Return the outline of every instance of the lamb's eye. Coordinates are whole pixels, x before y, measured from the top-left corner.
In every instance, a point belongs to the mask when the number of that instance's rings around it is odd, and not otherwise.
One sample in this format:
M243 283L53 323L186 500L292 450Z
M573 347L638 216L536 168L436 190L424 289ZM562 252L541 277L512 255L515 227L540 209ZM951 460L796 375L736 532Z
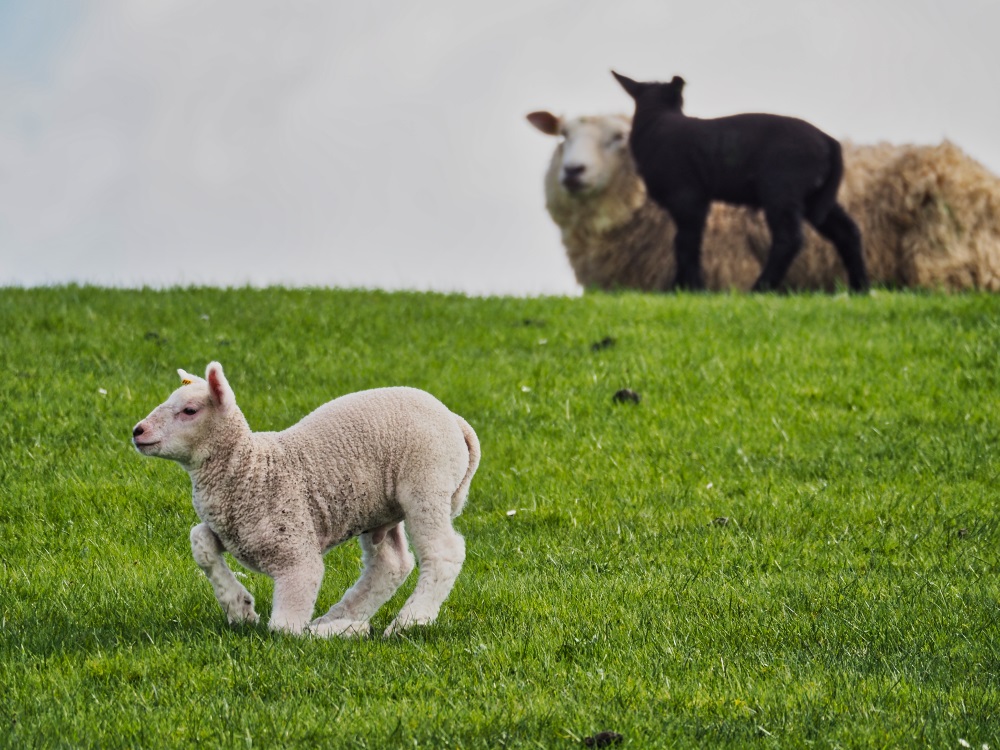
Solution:
M183 409L183 414L191 416L192 415L196 414L198 410L194 408L190 407Z
M620 142L625 139L624 133L619 132L612 135L611 140L612 143L616 143Z

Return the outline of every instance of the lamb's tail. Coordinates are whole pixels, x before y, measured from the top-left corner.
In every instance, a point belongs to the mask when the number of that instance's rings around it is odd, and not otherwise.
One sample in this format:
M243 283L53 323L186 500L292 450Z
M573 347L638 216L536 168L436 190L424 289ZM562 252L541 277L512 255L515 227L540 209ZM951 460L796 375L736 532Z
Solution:
M455 415L456 420L462 431L469 453L469 462L467 471L462 481L452 497L452 518L460 514L467 499L471 481L478 467L481 458L480 445L476 434L470 425L462 417Z
M837 203L837 196L844 173L844 165L841 145L836 139L830 136L826 136L830 149L830 156L829 169L826 178L809 198L806 215L810 222L816 225L824 222L829 212Z

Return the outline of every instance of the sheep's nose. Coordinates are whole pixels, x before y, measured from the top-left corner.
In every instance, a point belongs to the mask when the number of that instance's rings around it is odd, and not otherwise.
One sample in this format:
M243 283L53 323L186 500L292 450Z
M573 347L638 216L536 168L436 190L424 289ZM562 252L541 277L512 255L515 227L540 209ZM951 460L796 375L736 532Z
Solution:
M565 165L563 170L565 178L574 178L582 176L586 169L586 165L581 165L575 164L573 165Z
M136 426L133 431L133 437L137 437L143 434L144 433L144 429L143 428L140 423L140 425L136 425Z

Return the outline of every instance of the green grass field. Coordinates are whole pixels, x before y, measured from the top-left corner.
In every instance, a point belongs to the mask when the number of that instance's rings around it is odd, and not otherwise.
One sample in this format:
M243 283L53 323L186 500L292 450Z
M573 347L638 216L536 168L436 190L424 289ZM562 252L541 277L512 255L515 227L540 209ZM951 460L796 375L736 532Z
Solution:
M622 733L622 747L1000 747L1000 535L997 478L1000 467L1000 297L877 293L871 297L591 294L579 299L481 299L425 294L306 290L115 291L74 287L0 292L0 747L92 747L569 748L602 729ZM400 639L322 640L270 635L264 626L230 629L190 551L187 532L196 522L187 474L175 464L141 457L130 447L130 428L176 388L178 366L200 373L211 359L221 360L253 429L281 429L337 394L401 383L427 389L469 420L480 436L484 458L458 526L468 542L467 563L436 625ZM360 570L356 543L331 551L316 613L334 603ZM246 574L264 621L270 613L270 580ZM381 631L413 587L414 576L372 623ZM611 394L626 386L641 394L641 404L615 405ZM595 352L590 346L608 335L616 344Z

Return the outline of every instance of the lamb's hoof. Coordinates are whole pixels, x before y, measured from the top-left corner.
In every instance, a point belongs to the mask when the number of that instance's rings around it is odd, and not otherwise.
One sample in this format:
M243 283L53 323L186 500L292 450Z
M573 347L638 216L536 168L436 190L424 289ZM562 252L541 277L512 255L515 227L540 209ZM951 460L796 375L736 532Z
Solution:
M254 608L254 601L252 596L248 595L240 597L233 602L227 605L226 610L227 618L230 625L255 624L259 621L259 617Z
M425 626L431 624L434 618L426 617L408 618L403 620L397 617L390 624L383 634L386 639L398 635L411 628L417 626Z
M372 626L366 621L361 621L345 619L324 620L320 618L312 622L307 628L307 632L317 637L325 637L337 636L346 638L353 637L361 637L369 635Z

